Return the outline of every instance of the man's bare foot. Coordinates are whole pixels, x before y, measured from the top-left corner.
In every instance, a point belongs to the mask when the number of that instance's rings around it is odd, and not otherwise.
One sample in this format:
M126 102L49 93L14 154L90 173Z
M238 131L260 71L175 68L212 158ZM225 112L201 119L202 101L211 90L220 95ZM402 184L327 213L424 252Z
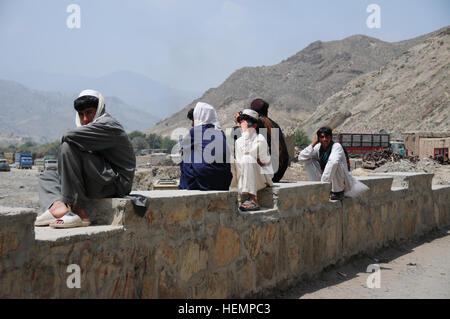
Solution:
M82 220L83 221L90 221L89 217L85 209L75 205L73 205L73 212L77 214Z
M254 201L257 206L259 206L259 204L258 199L256 195L252 194L249 193L249 198Z
M69 210L65 203L64 203L60 201L55 201L51 207L49 209L50 213L56 218L60 218L67 214L69 211Z

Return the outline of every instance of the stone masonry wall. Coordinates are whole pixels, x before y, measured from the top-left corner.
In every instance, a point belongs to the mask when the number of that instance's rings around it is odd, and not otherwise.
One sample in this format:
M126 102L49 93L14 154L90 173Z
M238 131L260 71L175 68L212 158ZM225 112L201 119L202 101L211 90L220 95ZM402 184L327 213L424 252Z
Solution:
M0 209L0 298L236 298L262 296L273 288L281 288L318 273L328 266L342 262L359 253L370 252L392 243L450 225L450 185L431 188L431 174L394 173L389 175L371 176L359 179L371 189L359 198L335 202L327 201L331 184L315 182L280 183L260 194L262 201L270 207L262 212L242 213L237 210L237 192L163 191L138 192L150 198L147 211L141 216L135 212L130 201L125 199L102 199L94 202L91 211L92 218L99 225L69 230L61 230L32 227L36 214L26 209ZM66 282L69 275L67 268L71 263L81 267L81 288L68 288Z

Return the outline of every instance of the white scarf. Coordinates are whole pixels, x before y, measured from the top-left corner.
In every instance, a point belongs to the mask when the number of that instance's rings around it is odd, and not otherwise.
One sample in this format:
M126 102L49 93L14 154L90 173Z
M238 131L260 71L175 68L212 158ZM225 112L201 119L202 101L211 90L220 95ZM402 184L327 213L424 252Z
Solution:
M79 95L79 97L86 96L92 96L97 97L99 101L94 119L91 123L93 123L99 118L105 114L105 105L104 98L100 92L94 90L86 89L88 90L83 90ZM76 112L76 120L75 118L76 126L78 127L82 126L81 122L78 115L78 112Z
M212 124L214 125L216 129L221 129L220 122L218 121L217 114L213 106L209 104L202 102L198 102L195 107L194 110L193 114L194 122L194 126L206 125L207 124Z

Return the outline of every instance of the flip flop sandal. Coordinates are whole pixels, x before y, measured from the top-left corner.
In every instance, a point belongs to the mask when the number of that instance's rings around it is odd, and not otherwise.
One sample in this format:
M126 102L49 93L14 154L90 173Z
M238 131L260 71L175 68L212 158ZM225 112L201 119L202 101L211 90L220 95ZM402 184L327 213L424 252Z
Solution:
M86 227L90 225L90 221L84 221L76 214L72 212L69 212L61 218L57 219L54 222L50 223L50 227L55 228L67 228L82 227ZM62 222L63 223L59 223L57 222Z
M260 210L260 208L253 200L249 200L242 203L242 205L238 208L242 211L255 211Z
M44 213L37 217L34 225L37 226L48 226L51 222L56 221L56 218L53 216L49 210L46 210Z
M246 200L242 202L241 203L239 207L239 209L242 207L246 207L252 204L251 201L252 200Z

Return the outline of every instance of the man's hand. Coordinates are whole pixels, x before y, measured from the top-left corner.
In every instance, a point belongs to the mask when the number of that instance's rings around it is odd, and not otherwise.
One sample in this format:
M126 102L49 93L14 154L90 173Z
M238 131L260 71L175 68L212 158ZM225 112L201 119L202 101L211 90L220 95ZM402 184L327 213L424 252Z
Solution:
M239 116L239 112L237 112L234 117L234 122L236 125L240 125L237 120L237 119Z
M260 161L260 159L257 159L257 163L262 167L264 167L266 164Z
M319 141L317 132L316 132L314 141L312 142L311 146L314 147Z

